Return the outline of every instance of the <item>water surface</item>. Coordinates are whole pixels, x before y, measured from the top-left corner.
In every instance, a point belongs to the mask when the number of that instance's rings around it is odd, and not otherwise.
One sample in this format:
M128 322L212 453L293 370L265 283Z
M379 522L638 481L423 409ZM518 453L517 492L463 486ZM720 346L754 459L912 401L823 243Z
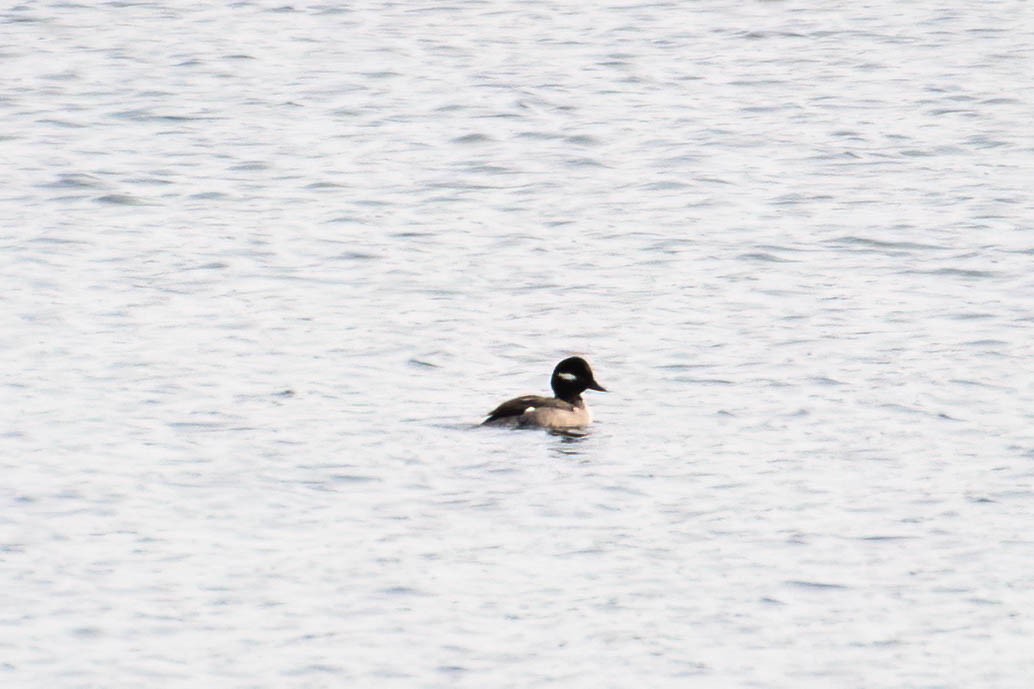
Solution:
M0 682L6 687L503 687L1025 687L1033 675L1034 499L1034 305L1032 19L1026 3L573 3L196 3L25 3L0 11L0 249L0 472ZM598 424L582 439L473 428L505 396L545 392L553 364L571 352L589 355L608 394L589 393Z

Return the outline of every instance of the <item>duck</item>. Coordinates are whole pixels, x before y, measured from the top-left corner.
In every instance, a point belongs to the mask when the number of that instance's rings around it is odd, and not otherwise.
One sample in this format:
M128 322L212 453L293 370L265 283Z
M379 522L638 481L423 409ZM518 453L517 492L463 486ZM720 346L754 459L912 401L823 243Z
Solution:
M581 393L588 389L605 392L605 388L596 381L592 369L583 357L573 356L560 361L554 369L550 381L554 396L523 395L504 402L490 412L481 425L514 428L540 428L560 431L587 427L592 421L592 415Z

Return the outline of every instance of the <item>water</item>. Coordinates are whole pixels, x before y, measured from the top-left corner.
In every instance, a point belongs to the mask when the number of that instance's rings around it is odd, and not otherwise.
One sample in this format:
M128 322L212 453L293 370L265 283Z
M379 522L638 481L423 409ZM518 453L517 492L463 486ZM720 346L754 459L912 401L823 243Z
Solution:
M1034 381L1033 88L1034 22L1027 3L505 3L25 3L0 12L0 243L0 471L0 682L5 687L631 687L1029 687L1034 626ZM483 414L509 395L545 391L551 366L573 351L590 355L607 394L588 393L598 422L584 439L473 428Z

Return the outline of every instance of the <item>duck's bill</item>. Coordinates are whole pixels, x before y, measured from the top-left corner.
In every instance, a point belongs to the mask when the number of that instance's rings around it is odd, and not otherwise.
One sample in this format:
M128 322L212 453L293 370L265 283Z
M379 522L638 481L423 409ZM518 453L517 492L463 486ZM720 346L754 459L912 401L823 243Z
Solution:
M605 388L594 381L588 385L588 388L593 390L607 392L606 388Z

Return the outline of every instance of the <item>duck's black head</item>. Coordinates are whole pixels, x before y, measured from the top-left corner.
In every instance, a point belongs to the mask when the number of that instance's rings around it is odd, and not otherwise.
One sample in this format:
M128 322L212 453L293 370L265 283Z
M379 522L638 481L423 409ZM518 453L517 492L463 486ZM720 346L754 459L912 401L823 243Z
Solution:
M607 390L597 382L589 365L582 357L570 357L562 361L555 367L551 379L551 386L555 396L566 401L572 402L578 399L584 390L589 389L600 391Z

